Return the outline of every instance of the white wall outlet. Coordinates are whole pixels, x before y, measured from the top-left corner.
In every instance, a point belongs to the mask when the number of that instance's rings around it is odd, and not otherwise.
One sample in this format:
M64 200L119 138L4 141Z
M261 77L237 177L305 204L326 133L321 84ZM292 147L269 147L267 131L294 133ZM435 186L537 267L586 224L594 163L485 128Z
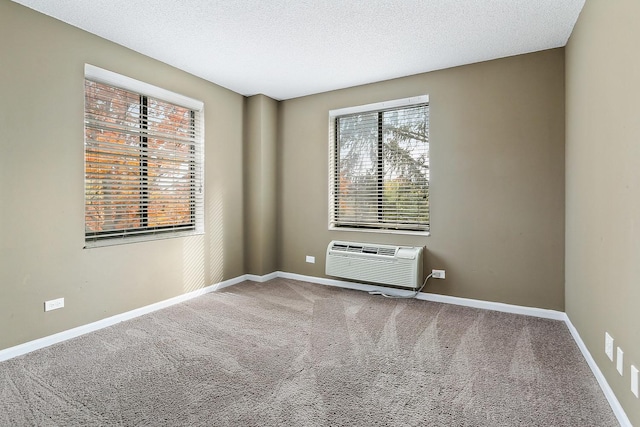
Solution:
M315 263L315 257L313 256L308 256L307 254L306 258L306 262L309 263Z
M432 272L432 277L436 279L445 279L445 270L441 270L433 269Z
M605 332L605 352L611 361L613 361L613 338L607 333L609 332Z
M623 375L623 350L619 347L617 347L616 367L616 368L620 375Z
M631 365L631 390L634 395L638 398L639 397L638 382L638 374L639 372L637 368L633 365Z
M57 309L63 308L64 306L64 298L59 298L53 300L45 301L44 306L44 308L45 312Z

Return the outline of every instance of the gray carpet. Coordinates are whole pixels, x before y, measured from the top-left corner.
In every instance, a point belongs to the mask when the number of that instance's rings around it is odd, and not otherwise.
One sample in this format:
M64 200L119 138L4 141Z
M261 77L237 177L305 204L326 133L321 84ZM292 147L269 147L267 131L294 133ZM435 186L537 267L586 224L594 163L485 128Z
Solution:
M0 364L0 426L48 425L328 426L614 426L618 424L597 383L563 322L414 300L391 300L361 292L281 279L262 284L247 282L117 325Z

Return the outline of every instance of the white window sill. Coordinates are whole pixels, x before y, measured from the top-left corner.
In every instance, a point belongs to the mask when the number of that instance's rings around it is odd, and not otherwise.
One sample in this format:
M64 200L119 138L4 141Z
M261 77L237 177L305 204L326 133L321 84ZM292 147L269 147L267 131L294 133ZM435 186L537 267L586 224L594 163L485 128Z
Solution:
M200 235L204 235L204 232L200 231L193 231L184 231L171 233L170 232L155 234L136 236L117 237L96 241L85 241L84 249L88 249L135 243L169 239L193 236Z
M341 231L354 232L369 233L384 234L407 235L411 235L427 237L431 235L429 231L415 231L403 230L381 229L369 229L359 228L341 227L337 227L329 226L328 231Z

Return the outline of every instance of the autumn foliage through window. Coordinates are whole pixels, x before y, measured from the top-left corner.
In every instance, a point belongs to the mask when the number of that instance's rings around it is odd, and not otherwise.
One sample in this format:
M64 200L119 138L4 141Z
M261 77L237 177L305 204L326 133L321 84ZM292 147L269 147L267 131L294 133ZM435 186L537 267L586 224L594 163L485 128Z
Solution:
M202 191L199 173L200 167L198 154L196 116L197 112L191 109L99 82L85 79L85 238L88 242L108 239L196 230L196 207Z

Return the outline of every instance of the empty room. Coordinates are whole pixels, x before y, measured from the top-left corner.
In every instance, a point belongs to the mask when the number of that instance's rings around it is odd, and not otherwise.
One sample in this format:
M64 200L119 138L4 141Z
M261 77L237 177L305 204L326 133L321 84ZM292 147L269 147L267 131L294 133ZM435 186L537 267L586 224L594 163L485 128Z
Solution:
M132 425L311 426L640 426L640 54L640 2L633 0L462 0L209 2L204 0L164 1L0 0L0 426Z

